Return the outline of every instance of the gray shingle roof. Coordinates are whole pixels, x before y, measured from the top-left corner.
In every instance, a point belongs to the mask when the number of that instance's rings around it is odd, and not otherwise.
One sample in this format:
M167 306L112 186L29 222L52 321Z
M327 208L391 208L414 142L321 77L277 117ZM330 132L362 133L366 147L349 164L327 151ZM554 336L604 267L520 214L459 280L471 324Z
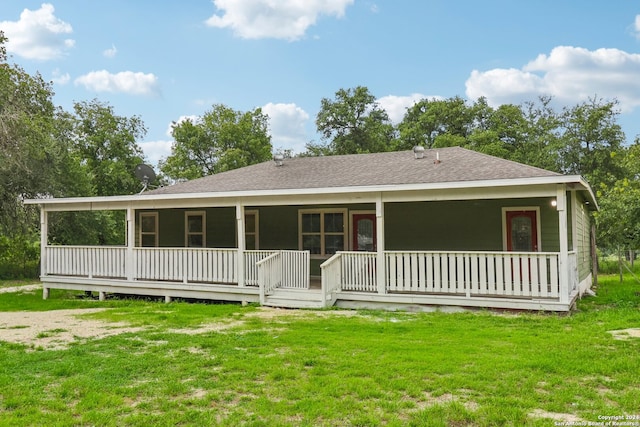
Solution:
M553 172L457 147L425 150L424 158L416 160L412 151L391 152L320 157L302 157L285 159L282 166L276 166L274 162L270 161L153 190L144 194L167 194L302 189L410 184L421 184L486 180L496 180L556 176L561 175ZM440 163L433 162L439 155Z

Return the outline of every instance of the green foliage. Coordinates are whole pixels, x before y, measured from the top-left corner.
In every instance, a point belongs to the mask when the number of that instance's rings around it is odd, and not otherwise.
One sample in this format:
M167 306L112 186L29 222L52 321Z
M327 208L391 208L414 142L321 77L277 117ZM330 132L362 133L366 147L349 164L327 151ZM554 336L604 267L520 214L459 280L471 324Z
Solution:
M322 134L326 144L318 146L308 144L308 152L315 154L339 154L370 153L388 151L395 149L395 131L385 110L380 108L374 97L366 87L360 86L352 89L341 89L336 92L334 101L324 97L321 101L321 107L316 119L317 130Z
M5 235L0 235L0 280L30 278L36 278L39 274L39 265L40 245L38 235L28 234L30 235L17 235L11 238Z
M603 184L610 187L616 181L624 177L624 170L616 156L621 151L625 136L621 128L616 122L619 113L616 108L618 103L614 101L607 102L596 99L591 99L572 108L564 108L562 124L563 131L562 138L562 147L559 154L562 172L570 174L581 174L596 188Z
M92 195L99 196L106 196L124 194L134 194L140 191L141 185L134 173L135 167L143 162L143 153L136 141L146 135L146 129L140 117L125 117L116 115L112 106L94 99L89 102L75 102L74 107L75 114L65 117L70 123L70 143L82 171L90 178Z
M600 211L595 213L595 217L598 230L598 240L604 247L633 249L640 248L640 180L632 181L625 178L614 183L612 187L608 188L603 184L598 192Z
M264 115L260 108L246 112L238 111L221 104L217 104L196 121L188 120L173 124L172 134L175 140L171 154L160 166L163 173L171 179L193 179L262 162L271 158L271 138L268 133L268 116Z

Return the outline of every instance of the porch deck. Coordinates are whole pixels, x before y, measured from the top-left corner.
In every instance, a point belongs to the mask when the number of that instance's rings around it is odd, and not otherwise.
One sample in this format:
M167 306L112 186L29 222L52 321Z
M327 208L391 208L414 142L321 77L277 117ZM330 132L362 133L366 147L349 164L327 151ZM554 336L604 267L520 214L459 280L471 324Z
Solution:
M564 285L560 278L560 253L401 251L385 251L381 272L377 253L364 252L339 252L321 265L321 278L310 277L310 254L305 251L242 251L232 249L152 248L57 246L46 246L44 252L41 280L47 297L49 288L88 290L103 293L123 293L162 296L168 301L173 297L185 297L232 301L259 302L264 305L291 307L321 308L336 305L344 307L401 307L453 305L457 306L562 311L569 310L577 293L577 280L574 273ZM569 254L570 271L575 272L575 254Z

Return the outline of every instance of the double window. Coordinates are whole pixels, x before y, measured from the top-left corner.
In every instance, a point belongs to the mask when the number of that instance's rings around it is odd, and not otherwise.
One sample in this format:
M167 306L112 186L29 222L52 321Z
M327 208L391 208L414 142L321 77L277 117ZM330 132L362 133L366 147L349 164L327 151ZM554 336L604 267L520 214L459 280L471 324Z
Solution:
M299 211L300 242L299 243L301 250L309 250L312 256L321 257L331 256L337 252L346 249L346 236L347 224L346 226L347 213L346 209L333 209L311 210L304 209Z

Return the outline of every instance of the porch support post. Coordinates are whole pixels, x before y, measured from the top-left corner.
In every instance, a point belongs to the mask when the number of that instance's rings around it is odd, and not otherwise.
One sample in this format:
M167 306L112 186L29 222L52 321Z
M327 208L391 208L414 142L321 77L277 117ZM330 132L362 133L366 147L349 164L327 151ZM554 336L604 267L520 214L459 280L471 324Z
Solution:
M379 294L386 294L386 274L385 251L385 240L384 217L384 204L382 198L382 193L379 193L376 200L376 229L377 237L376 272L377 290Z
M128 281L134 281L135 262L134 257L135 235L135 212L131 205L128 205L126 213L127 241L126 264L126 273Z
M40 214L41 236L40 245L41 249L40 260L40 273L41 279L45 277L47 273L47 258L46 256L48 240L48 213L44 205L41 205ZM43 299L48 299L49 295L49 288L43 286Z
M577 210L578 208L576 192L575 190L571 190L570 193L571 220L571 237L572 235L571 243L571 247L569 250L577 253L578 248L578 244L576 236L577 236L577 217L578 213Z
M559 271L559 292L560 302L563 303L568 304L569 300L569 274L568 245L567 202L565 185L558 185L556 192L556 206L559 216L559 246L560 250Z
M245 286L245 262L244 258L245 246L244 207L239 200L236 204L237 239L237 264L238 272L237 270L238 286Z

